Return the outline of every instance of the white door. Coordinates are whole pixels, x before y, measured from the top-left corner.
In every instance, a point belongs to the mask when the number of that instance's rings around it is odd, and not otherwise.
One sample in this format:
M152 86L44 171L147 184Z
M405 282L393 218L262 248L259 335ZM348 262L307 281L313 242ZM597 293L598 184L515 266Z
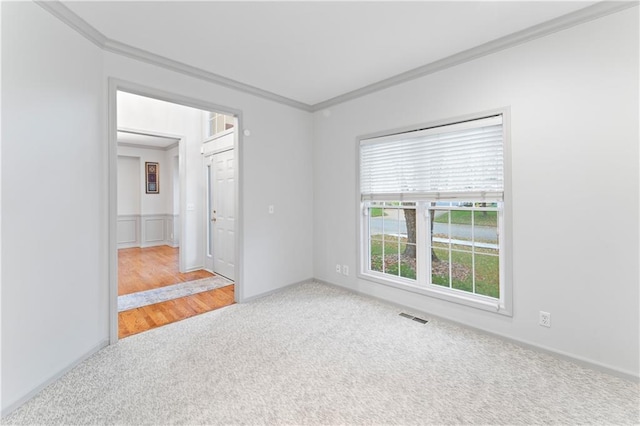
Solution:
M226 277L233 280L235 268L235 211L234 150L229 150L209 156L207 162L208 190L208 212L207 261L206 267L216 274Z

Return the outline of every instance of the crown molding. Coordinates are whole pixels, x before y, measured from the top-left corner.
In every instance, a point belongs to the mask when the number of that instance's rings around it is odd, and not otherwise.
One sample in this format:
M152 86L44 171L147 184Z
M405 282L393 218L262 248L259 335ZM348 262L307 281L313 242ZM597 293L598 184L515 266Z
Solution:
M193 77L263 98L306 111L312 111L312 106L262 89L197 68L126 44L116 41L107 38L102 48L107 51L125 56L155 65Z
M58 0L33 0L39 5L103 50L128 57L219 85L309 112L314 112L437 72L472 60L498 52L592 20L636 6L640 4L638 0L628 1L602 1L590 6L483 44L425 65L312 105L289 98L180 62L107 38Z
M108 38L93 27L58 0L34 0L34 2L103 50L129 57L144 62L200 79L279 103L306 111L312 112L312 105L301 102L222 76L143 50Z
M513 47L580 24L632 7L638 6L639 2L635 1L603 1L579 10L494 40L428 64L366 86L313 105L312 108L314 112L388 88L485 56Z
M84 20L68 8L58 0L49 1L39 0L34 0L34 2L40 6L73 29L99 47L103 49L107 38Z

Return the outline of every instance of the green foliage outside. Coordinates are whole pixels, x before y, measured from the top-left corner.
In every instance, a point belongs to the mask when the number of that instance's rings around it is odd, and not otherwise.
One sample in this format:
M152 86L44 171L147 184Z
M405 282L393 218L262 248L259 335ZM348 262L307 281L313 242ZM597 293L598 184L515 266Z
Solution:
M385 273L412 279L416 279L416 271L412 264L406 260L402 260L400 266L398 265L397 256L403 253L408 239L385 235L383 240L383 235L373 235L370 246L371 254L371 267L373 271L383 272L383 245L387 263ZM475 248L475 270L476 294L499 298L499 259L498 250ZM473 281L472 274L472 254L469 246L453 245L451 253L451 258L453 266L452 288L472 292ZM434 263L432 279L433 284L449 287L449 281L448 266L444 266L445 272L439 270ZM434 250L440 262L449 262L448 250L444 244L435 243Z
M382 208L377 208L377 207L375 208L371 208L370 211L370 216L373 217L379 217L384 216L386 215L383 210Z
M405 250L407 238L399 238L394 236L388 235L373 235L371 243L371 255L382 255L383 239L384 236L384 250L386 255L396 253L397 255L399 249L401 252Z
M489 255L488 253L497 254L497 250L485 249L476 249L475 258L475 276L476 294L499 298L499 257L495 255ZM469 247L459 246L453 246L451 253L451 260L455 268L457 264L460 269L466 270L468 274L453 273L451 288L472 292L473 288L472 267L472 254ZM449 277L448 273L433 273L431 283L449 287ZM437 257L442 261L449 262L448 249L433 247ZM455 248L463 249L459 251Z
M473 211L474 215L474 224L477 226L497 226L497 212L493 211ZM466 210L453 210L450 212L451 218L451 224L471 225L471 215L472 211ZM442 223L448 223L448 217L447 213L438 215L436 212L436 217L433 222Z
M387 266L383 273L412 279L416 279L416 273L415 268L408 264L402 261L399 267L397 260L389 262L389 258L394 257L397 259L398 253L402 254L406 247L407 239L393 236L385 235L383 244L382 235L374 235L371 241L371 269L374 271L383 272L383 247L384 245L384 253L388 258Z
M400 273L398 273L398 264L396 263L389 266L386 273L393 275L398 275L402 277L412 279L416 279L416 270L409 265L402 263L400 265Z

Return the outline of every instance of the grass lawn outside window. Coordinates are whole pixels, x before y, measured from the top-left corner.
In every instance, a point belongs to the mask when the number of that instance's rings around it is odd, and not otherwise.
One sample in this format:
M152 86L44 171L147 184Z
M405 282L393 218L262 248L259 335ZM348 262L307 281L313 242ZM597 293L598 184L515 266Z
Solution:
M503 110L492 114L465 117L446 123L435 123L416 128L360 139L359 179L361 216L360 239L360 266L358 273L360 277L407 290L511 316L511 292L510 253L505 248L505 229L510 229L510 222L505 224L505 201L508 197L508 110Z
M469 207L460 207L442 206L433 208L434 228L444 229L445 233L433 233L433 239L427 238L428 244L421 253L432 253L429 284L495 298L500 298L500 255L498 245L498 203L493 203L487 207L487 203L468 203ZM369 207L376 225L371 224L369 229L375 229L370 236L369 253L370 271L413 280L418 280L417 257L407 253L407 246L417 243L408 238L405 212L410 210L401 208L399 202L383 203L381 207ZM493 229L494 238L475 238L474 231L480 229L489 234ZM451 232L450 225L457 225L459 233L467 232L469 236L456 235ZM474 210L476 205L481 205L482 210Z

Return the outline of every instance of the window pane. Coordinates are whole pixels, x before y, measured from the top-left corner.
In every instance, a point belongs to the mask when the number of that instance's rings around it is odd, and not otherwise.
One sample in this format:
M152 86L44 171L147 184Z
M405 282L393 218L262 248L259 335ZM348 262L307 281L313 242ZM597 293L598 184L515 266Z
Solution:
M394 271L395 260L398 254L395 254L397 242L393 241L389 235L384 235L383 245L384 249L383 262L383 272L392 274L397 275Z
M495 254L490 255L486 254L476 253L475 258L475 275L476 293L497 298L499 297L499 263L498 250L489 250Z
M225 117L224 115L218 114L216 117L216 133L218 133L224 131L225 127L224 128Z
M234 117L232 116L225 116L225 126L224 130L226 130L230 129L234 127Z
M381 225L384 251L383 258L383 267L382 272L394 274L393 269L394 264L393 259L397 242L393 241L391 233L392 234L397 227L397 223L393 220L394 210L385 208L386 207L383 203L382 214L379 219Z
M405 278L416 279L417 274L416 259L415 255L416 245L414 244L405 244L403 251L404 254L401 259L400 276ZM413 253L413 256L407 255L407 250Z
M209 113L208 126L208 137L214 136L221 132L233 128L235 124L235 118L236 117L219 113L213 112Z
M383 202L372 202L367 205L368 210L370 243L370 270L384 273L390 275L416 279L415 252L415 203ZM407 227L407 215L412 237L409 238Z
M432 257L432 283L446 287L450 287L449 253L448 245L443 243L434 243L431 255Z
M416 214L415 203L402 203L401 224L400 231L403 237L403 243L400 248L401 262L400 275L406 278L415 279L417 278L417 247L416 243L417 239L416 228Z
M468 246L453 245L451 252L451 268L452 288L469 292L473 292L473 286L472 261L473 255Z
M372 236L370 244L370 267L372 271L383 272L383 243L380 235L375 235L377 236Z
M429 211L433 227L431 245L433 249L431 279L432 284L439 285L476 294L499 298L499 279L498 210L500 206L496 203L462 202L431 202Z
M400 227L400 212L398 208L393 208L385 207L383 217L385 234L394 236L398 236Z
M442 242L450 240L450 229L449 225L450 219L450 212L441 210L430 210L430 217L432 221L432 226L433 240Z

